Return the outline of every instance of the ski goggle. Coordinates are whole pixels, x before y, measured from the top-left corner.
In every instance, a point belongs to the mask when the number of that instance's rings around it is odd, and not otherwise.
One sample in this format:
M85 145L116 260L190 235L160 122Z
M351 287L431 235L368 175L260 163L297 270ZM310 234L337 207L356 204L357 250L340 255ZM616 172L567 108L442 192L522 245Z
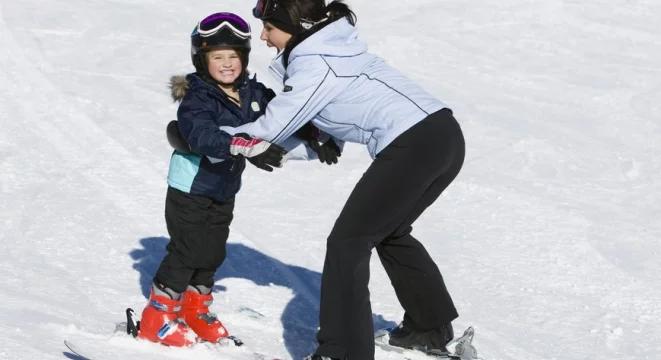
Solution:
M227 28L238 36L246 39L251 37L251 29L248 23L238 16L231 13L221 13L223 12L210 15L198 23L196 30L202 37L206 37L211 36L217 33L223 28Z
M277 8L279 4L278 5L278 0L258 0L255 7L253 9L253 16L259 19L263 20L268 18L272 16Z

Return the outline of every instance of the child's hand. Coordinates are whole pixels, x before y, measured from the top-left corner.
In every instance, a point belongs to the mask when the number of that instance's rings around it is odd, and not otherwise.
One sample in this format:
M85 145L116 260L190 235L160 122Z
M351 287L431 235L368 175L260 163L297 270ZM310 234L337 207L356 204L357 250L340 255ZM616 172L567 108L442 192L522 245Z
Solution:
M249 135L244 133L240 133L235 135L232 139L230 145L230 154L237 156L243 156L255 166L269 172L273 171L273 167L282 167L282 161L286 151L281 147L258 138L254 138Z

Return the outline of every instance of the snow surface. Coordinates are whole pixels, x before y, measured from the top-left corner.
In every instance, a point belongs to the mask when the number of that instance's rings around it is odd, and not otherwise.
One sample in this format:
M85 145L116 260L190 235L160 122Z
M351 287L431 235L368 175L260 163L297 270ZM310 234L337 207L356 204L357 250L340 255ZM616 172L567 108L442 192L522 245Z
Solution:
M348 0L359 16L359 27L370 48L452 106L466 133L468 152L464 170L444 195L418 220L414 231L438 262L460 312L455 329L475 326L477 351L486 359L661 359L661 281L656 272L661 262L661 127L661 3L656 0L477 0L469 2L456 0ZM63 339L75 336L105 337L122 318L125 307L143 308L151 277L164 253L167 236L163 215L169 149L163 130L176 111L165 86L170 75L190 72L188 37L195 21L214 11L234 11L249 18L252 1L238 0L195 2L164 0L1 0L0 5L0 252L0 359L77 359L64 348ZM347 196L371 160L362 146L348 145L338 166L291 162L272 175L250 167L238 198L226 263L217 274L215 310L233 333L243 338L252 350L297 359L314 349L318 291L326 237ZM377 326L394 325L403 313L375 256L370 287ZM274 52L255 38L251 67L261 80L274 85L265 68ZM395 359L394 355L377 350L377 359ZM258 21L250 20L256 34L262 29ZM154 346L156 355L173 351Z

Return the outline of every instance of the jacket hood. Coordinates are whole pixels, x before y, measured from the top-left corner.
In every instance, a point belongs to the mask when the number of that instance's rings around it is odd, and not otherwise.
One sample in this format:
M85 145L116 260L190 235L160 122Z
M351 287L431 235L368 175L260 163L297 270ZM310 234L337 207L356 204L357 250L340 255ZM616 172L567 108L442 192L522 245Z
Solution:
M175 75L170 78L169 87L171 92L171 96L174 102L179 102L183 99L190 87L190 85L187 79L186 75Z
M193 89L201 86L209 91L220 91L217 87L206 82L196 73L192 73L187 75L175 75L170 78L169 85L172 99L176 102L181 102L190 89ZM253 77L252 79L247 76L242 79L240 84L242 88L252 81L254 82L257 80Z
M342 18L325 26L315 33L306 38L293 48L287 59L289 63L299 56L319 55L345 57L358 55L367 51L367 44L358 39L358 32L356 28L350 24L346 18Z
M209 91L215 90L215 88L206 82L197 75L197 73L193 73L186 75L176 75L171 77L169 85L173 101L177 102L177 101L181 102L182 100L191 89L196 89L201 87Z

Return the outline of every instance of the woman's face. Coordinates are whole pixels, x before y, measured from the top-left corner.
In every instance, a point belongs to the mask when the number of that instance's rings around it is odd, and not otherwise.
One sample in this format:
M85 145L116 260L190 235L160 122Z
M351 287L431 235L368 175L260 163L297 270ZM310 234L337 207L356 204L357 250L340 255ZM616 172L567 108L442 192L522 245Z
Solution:
M230 85L234 83L237 78L242 74L242 65L239 54L233 49L226 48L228 49L218 49L209 51L206 55L207 56L208 72L213 79L224 85Z
M285 48L286 44L293 35L279 29L268 22L264 20L263 25L263 29L259 38L266 43L268 47L276 47L280 51Z

